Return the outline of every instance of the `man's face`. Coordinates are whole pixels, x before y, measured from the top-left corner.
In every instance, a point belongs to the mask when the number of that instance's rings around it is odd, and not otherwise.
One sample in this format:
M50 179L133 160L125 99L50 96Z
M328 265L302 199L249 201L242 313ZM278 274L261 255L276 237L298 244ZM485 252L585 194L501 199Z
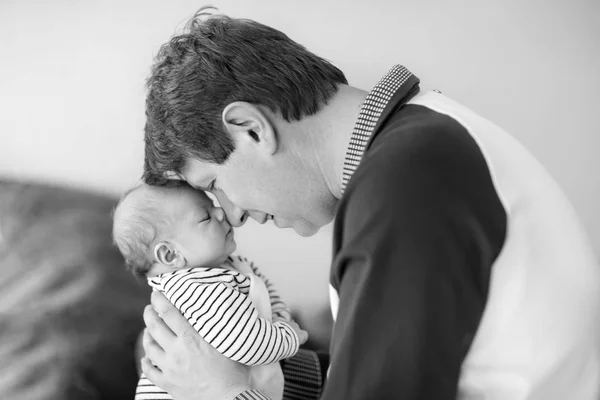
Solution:
M189 158L182 174L184 179L192 186L205 189L214 194L225 211L232 226L241 226L248 215L260 223L267 222L270 218L278 228L292 228L302 236L311 236L333 219L336 200L331 194L320 175L314 172L319 168L312 168L300 160L295 155L282 152L267 156L241 145L237 148L224 164L220 165Z

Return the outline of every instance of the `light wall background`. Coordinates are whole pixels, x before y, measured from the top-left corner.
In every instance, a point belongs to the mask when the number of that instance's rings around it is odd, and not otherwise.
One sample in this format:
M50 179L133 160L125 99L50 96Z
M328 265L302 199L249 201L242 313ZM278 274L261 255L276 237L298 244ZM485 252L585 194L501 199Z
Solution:
M600 0L456 0L452 1L354 0L306 0L302 1L262 0L216 0L211 3L232 16L251 18L281 30L297 41L341 67L353 85L369 90L394 63L404 64L421 78L423 88L434 88L467 105L511 132L542 162L566 192L580 214L596 248L600 250L600 45ZM136 182L141 173L144 112L144 82L155 52L204 3L190 0L72 1L0 0L0 175L67 184L117 194ZM331 322L327 308L327 289L331 226L309 239L298 238L291 232L251 223L237 232L240 251L258 262L277 285L321 346L326 344Z

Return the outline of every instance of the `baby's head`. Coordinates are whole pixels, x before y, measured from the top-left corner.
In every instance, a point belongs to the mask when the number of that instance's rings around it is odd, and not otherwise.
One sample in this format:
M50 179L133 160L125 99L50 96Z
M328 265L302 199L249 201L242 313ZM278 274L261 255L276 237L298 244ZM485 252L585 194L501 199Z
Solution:
M126 192L114 211L113 232L114 242L122 253L128 266L136 275L151 276L180 269L203 266L208 267L217 266L225 260L236 248L232 229L226 218L222 209L214 206L212 201L204 192L196 190L185 184L169 187L159 187L142 184Z

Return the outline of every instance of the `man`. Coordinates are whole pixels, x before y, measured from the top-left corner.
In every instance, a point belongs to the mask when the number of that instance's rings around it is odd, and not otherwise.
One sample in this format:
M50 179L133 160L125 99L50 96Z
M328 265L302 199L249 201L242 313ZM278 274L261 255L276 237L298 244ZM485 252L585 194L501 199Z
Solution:
M304 361L293 361L296 374L318 383L312 395L321 395L319 376L306 365L328 372L321 399L562 399L597 400L600 386L600 271L583 229L566 197L547 173L517 141L495 125L438 92L421 92L418 79L403 66L394 66L369 93L348 85L342 72L277 31L256 22L200 13L191 23L188 33L175 37L161 49L148 82L145 179L150 184L163 184L178 178L215 194L233 225L242 225L248 215L261 223L271 219L280 228L290 227L303 236L311 235L334 218L331 306L335 317L329 366L306 353ZM146 323L144 373L178 399L266 399L264 395L248 387L248 371L216 354L162 296L155 294L144 315ZM290 372L285 379L289 397L304 395L301 385Z

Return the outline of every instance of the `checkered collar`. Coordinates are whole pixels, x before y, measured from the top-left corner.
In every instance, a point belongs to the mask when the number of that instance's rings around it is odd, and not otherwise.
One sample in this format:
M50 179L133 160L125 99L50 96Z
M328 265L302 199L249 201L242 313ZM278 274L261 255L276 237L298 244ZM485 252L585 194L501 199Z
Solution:
M415 94L415 85L417 90L419 81L410 71L403 66L397 64L382 78L368 94L361 107L359 115L356 122L346 154L344 164L341 190L343 194L351 177L357 168L369 143L371 137L375 131L384 111L392 99L392 97L400 96L399 102L407 101L411 94Z

